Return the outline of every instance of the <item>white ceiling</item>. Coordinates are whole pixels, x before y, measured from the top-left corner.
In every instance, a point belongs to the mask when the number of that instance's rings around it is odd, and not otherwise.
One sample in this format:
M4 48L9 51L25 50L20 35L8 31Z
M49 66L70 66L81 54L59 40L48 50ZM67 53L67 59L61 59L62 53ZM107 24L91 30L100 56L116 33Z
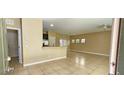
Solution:
M103 28L99 28L100 25L105 25L103 24L108 25L112 25L112 19L110 18L45 18L44 17L43 22L44 31L55 31L66 34L75 35L73 34L86 33L95 32L102 31L105 29ZM50 24L54 24L53 28L52 26L51 28ZM111 28L107 29L105 30L111 30L109 29Z

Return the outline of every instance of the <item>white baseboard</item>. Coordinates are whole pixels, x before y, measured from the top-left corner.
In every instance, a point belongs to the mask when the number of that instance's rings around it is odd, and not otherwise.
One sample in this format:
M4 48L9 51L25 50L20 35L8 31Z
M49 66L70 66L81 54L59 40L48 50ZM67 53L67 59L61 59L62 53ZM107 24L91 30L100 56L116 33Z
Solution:
M63 57L59 57L47 60L35 62L34 63L24 64L24 67L34 65L47 62L57 60L63 59L68 57L64 56Z
M91 52L81 51L76 50L72 50L70 51L77 52L85 53L98 55L105 56L110 56L108 54L104 54Z

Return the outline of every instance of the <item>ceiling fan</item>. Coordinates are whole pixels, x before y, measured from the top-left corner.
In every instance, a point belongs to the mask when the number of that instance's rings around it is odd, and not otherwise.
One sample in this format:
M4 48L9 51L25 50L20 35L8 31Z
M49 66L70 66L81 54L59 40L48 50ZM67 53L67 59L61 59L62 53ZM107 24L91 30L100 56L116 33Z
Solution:
M111 29L113 27L111 25L107 24L103 24L96 27L102 29L108 30L106 29Z

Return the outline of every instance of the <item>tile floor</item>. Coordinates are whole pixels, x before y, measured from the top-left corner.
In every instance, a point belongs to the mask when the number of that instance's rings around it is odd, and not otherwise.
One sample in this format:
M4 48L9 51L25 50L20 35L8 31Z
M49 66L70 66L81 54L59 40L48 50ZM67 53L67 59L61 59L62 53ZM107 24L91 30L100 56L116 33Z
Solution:
M31 66L25 67L24 67L20 64L19 64L17 59L13 58L11 62L10 63L10 67L14 67L15 69L15 70L8 73L6 74L11 75L106 75L108 74L109 64L109 57L95 55L83 53L71 52L69 52L68 55L67 59L63 59L49 62L39 64Z

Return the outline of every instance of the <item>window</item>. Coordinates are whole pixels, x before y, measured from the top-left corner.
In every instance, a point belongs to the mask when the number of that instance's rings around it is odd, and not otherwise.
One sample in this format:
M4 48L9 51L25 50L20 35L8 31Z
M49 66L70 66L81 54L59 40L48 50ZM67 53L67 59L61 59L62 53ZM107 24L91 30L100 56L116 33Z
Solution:
M76 39L76 44L79 44L80 43L80 39Z
M81 43L84 44L85 43L85 39L81 39Z
M63 47L68 45L68 44L67 40L61 39L60 40L60 46Z
M74 43L75 43L75 40L73 38L71 42Z

